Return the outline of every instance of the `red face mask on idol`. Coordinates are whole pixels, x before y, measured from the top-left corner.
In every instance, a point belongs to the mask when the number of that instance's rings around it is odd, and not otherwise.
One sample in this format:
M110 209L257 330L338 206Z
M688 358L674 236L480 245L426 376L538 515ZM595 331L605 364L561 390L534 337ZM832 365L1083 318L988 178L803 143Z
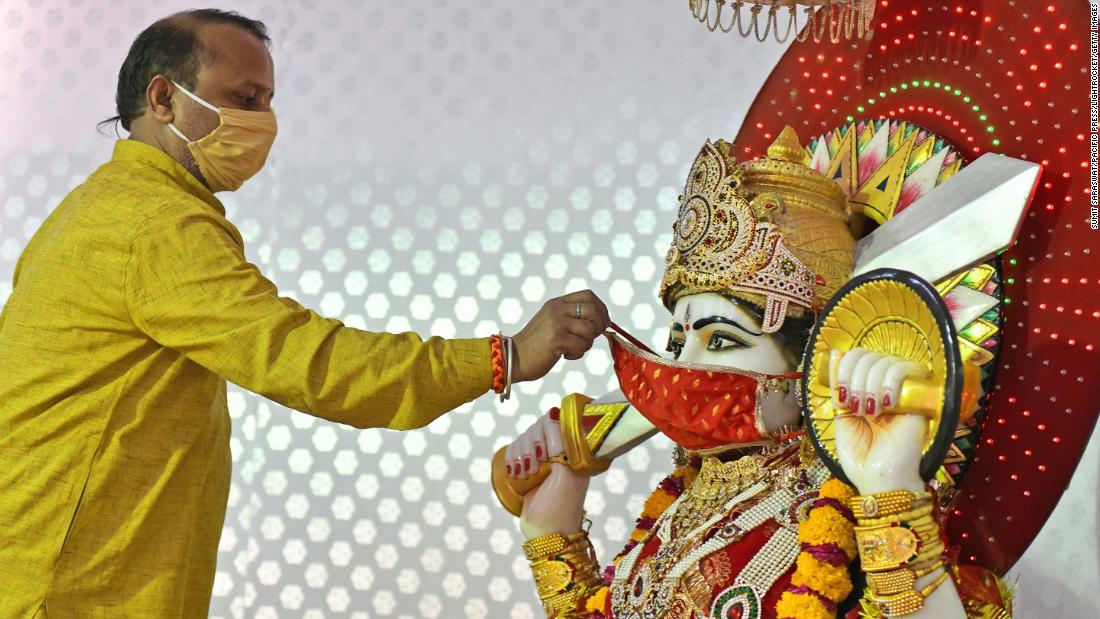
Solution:
M620 329L621 336L608 332L614 367L622 390L631 404L662 432L680 446L690 451L704 451L762 443L769 437L763 422L760 405L767 391L781 391L785 383L802 375L798 372L779 375L768 375L721 366L685 364L660 357Z

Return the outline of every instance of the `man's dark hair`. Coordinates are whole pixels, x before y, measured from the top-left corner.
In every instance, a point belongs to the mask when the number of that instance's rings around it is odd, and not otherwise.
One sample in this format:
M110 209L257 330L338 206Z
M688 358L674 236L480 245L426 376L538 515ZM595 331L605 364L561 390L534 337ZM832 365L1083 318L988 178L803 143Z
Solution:
M144 112L146 90L151 79L159 73L193 91L195 87L199 69L213 61L213 50L204 47L197 33L198 26L209 24L228 24L238 26L255 36L266 45L270 44L266 26L260 21L247 18L235 12L215 9L198 9L181 12L159 20L140 33L131 46L119 72L116 96L117 115L99 123L101 128L116 121L129 132L131 122Z

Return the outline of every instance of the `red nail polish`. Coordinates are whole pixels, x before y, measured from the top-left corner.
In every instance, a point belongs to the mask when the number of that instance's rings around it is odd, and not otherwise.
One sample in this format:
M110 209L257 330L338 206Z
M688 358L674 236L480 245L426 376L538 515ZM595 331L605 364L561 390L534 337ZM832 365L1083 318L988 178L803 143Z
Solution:
M513 474L512 473L512 468L511 464L507 464L506 467L506 473L509 475Z
M866 405L866 414L869 416L873 416L875 413L875 399L872 397L868 397Z
M892 402L890 397L888 393L883 396L882 404L883 408L885 408L890 407Z
M530 470L531 466L531 462L530 458L525 458L524 461L524 471L526 472Z
M549 416L550 420L555 422L559 421L560 414L560 410L557 406L549 410Z
M536 448L536 458L541 459L543 456L543 451L541 445L537 445Z
M840 386L838 389L838 398L841 403L845 403L847 401L848 391L845 386Z
M851 400L851 411L853 414L858 413L859 409L859 397L853 396Z

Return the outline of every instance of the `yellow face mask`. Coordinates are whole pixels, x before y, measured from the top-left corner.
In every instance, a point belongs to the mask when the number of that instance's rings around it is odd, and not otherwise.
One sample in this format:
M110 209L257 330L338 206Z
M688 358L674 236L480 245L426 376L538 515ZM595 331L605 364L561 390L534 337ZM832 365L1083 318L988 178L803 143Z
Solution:
M198 103L219 114L220 124L207 135L197 140L190 140L172 122L167 125L181 139L185 141L211 191L234 191L263 167L277 132L275 114L271 111L248 111L214 106L173 81L174 85Z

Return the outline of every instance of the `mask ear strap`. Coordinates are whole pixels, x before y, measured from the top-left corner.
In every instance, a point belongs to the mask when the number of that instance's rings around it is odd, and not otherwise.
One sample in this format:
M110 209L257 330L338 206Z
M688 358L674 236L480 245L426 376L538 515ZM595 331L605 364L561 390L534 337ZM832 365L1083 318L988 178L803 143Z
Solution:
M170 80L174 85L196 102L216 113L220 113L219 109L191 92L190 91L174 81Z
M189 143L192 141L186 137L173 123L168 123L168 127L181 139L185 142Z

